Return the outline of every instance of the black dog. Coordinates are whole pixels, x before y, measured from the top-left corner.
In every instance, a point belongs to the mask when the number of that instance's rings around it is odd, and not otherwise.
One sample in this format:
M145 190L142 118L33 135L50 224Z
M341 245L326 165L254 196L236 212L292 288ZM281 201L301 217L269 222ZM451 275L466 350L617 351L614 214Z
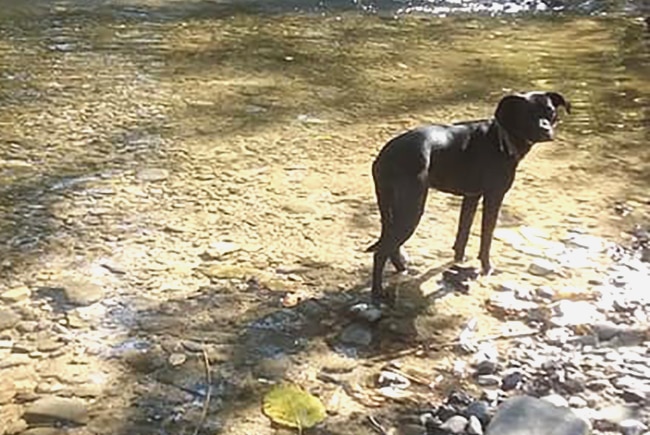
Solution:
M479 198L483 197L483 208L479 257L483 274L489 274L491 270L489 255L493 233L501 204L514 179L517 165L535 143L553 140L558 107L563 106L570 114L570 105L561 94L553 92L532 92L505 96L499 103L493 119L464 122L448 125L430 125L411 130L388 141L371 166L381 218L381 237L366 252L374 252L372 282L372 301L377 305L384 297L382 286L382 273L388 258L399 272L406 270L405 259L400 248L413 234L424 210L429 187L445 192L463 196L458 229L454 245L455 261L462 261Z

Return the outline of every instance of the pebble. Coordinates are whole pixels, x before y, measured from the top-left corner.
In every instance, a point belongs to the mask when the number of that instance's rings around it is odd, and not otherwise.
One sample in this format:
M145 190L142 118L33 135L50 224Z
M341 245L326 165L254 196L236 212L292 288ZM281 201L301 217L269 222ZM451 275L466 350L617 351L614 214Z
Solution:
M490 419L490 408L488 402L484 400L479 400L471 402L465 410L464 415L470 419L475 418L483 425L485 426L489 423Z
M84 279L80 279L71 277L62 279L58 284L63 290L68 302L74 305L81 306L88 306L98 301L104 297L104 289L99 285Z
M4 291L0 295L0 301L7 303L18 303L23 302L30 299L31 295L31 291L28 287L24 286L20 286Z
M68 398L53 396L40 398L28 406L25 410L23 417L30 425L53 425L59 423L64 423L85 424L88 420L88 414L85 404L82 400L74 398Z
M620 431L623 435L640 435L649 428L643 422L633 419L626 419L619 422L618 427Z
M545 259L537 258L529 265L528 271L532 274L538 276L548 276L557 272L559 268L557 264Z
M471 435L483 435L483 430L482 425L478 418L477 417L473 415L469 417L468 424L466 430L467 433Z
M159 168L145 168L138 171L135 177L141 181L148 182L156 182L163 181L169 178L169 171L165 169Z
M0 308L0 331L2 331L14 327L20 320L20 316L13 311L12 309L8 308Z
M486 387L491 386L497 386L501 384L501 379L498 375L488 374L486 375L480 375L477 377L477 381L478 385Z
M579 396L571 396L568 400L568 405L573 408L583 408L588 406L588 405L587 401Z
M440 429L444 430L452 434L460 434L464 432L468 424L468 419L464 417L459 415L455 415L446 420L440 427Z
M476 370L476 374L480 376L481 375L486 375L493 374L497 371L498 367L498 363L492 360L483 360L477 364Z

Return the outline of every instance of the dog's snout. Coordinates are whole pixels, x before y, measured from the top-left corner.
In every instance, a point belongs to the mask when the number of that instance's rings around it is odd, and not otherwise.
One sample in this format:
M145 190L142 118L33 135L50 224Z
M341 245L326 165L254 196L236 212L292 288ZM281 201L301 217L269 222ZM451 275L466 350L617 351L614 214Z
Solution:
M553 126L552 122L548 119L544 118L540 118L539 123L539 141L544 141L553 140L554 132Z

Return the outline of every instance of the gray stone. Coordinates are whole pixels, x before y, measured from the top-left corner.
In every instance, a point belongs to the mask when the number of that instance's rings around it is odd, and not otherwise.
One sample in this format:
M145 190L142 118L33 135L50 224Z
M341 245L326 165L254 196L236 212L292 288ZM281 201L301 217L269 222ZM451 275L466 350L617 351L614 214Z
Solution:
M367 325L358 323L352 323L345 328L340 335L339 339L342 343L351 345L360 346L368 346L372 341L372 331Z
M484 375L493 374L497 371L498 367L498 363L492 360L482 360L477 364L476 371L477 375Z
M486 435L588 435L589 427L585 421L578 417L568 408L558 407L539 399L528 396L520 396L508 400L499 407L496 414L487 429Z
M446 420L440 427L440 429L444 430L452 434L460 434L464 432L468 424L468 419L464 417L459 415L455 415Z
M557 264L550 261L543 259L539 258L534 260L529 266L528 271L532 274L538 276L547 276L557 272L558 268Z
M358 318L373 323L379 320L382 316L382 311L378 308L373 305L364 303L360 303L355 305L350 308L350 312Z
M588 404L586 400L579 396L572 396L568 399L568 403L570 407L575 408L583 408L588 406Z
M169 171L165 169L159 168L144 168L137 172L136 176L140 181L151 182L157 182L166 180L169 176Z
M88 420L88 414L84 402L78 399L52 396L42 398L29 405L25 410L23 418L31 425L43 425L61 423L85 424Z
M618 427L620 431L624 435L641 435L644 431L648 429L647 425L640 421L633 419L627 419L618 423Z
M477 378L477 383L480 385L485 387L490 386L497 386L501 384L501 379L500 377L496 375L489 374L487 375L479 375Z
M486 426L489 422L490 416L490 411L488 402L485 400L479 400L471 403L465 410L464 415L470 419L471 422L472 417L476 418L482 426ZM496 401L496 397L494 400Z
M74 305L81 306L86 306L96 302L103 298L104 294L104 289L99 285L83 279L67 278L60 282L59 284L63 289L68 302Z
M19 315L12 310L8 308L0 308L0 331L2 331L14 327L18 323L20 319Z
M466 432L471 435L483 435L483 429L481 423L477 417L472 415L469 419L467 427Z
M593 391L601 391L611 386L611 383L606 379L593 379L586 384L587 388Z
M554 298L556 294L555 290L548 286L542 286L540 287L539 287L535 290L535 294L539 297L543 299L549 299L549 300Z

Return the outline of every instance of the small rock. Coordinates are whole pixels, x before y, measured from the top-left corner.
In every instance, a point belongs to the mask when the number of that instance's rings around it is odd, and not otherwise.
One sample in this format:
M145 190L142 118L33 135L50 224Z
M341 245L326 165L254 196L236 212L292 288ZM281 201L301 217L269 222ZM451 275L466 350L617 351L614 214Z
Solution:
M35 331L38 327L38 323L37 321L29 320L23 320L18 323L15 327L18 332L25 333L30 333Z
M558 407L569 407L569 404L567 400L563 397L557 394L551 394L541 398L541 399Z
M520 385L524 378L523 374L518 370L507 374L503 377L501 385L501 389L504 391L508 391L516 388Z
M601 391L611 386L611 383L606 379L593 379L588 382L586 386L589 389L593 391Z
M373 305L364 303L360 303L355 305L350 308L350 312L357 317L367 321L373 323L379 320L382 316L382 311L378 308Z
M481 360L477 365L476 370L476 374L480 376L481 375L486 375L493 374L497 371L498 367L498 363L492 360Z
M627 402L643 402L650 399L650 392L640 389L633 387L627 387L620 392L621 397Z
M84 402L78 399L52 396L41 398L27 407L24 413L24 419L31 425L35 425L63 423L85 424L88 420L88 414Z
M519 396L508 400L499 407L496 414L487 428L486 435L587 435L590 431L587 423L578 417L568 408L557 407L545 401L528 396Z
M490 408L488 403L484 400L478 400L474 401L465 409L464 414L471 422L472 418L477 418L481 425L485 426L489 423L490 419Z
M556 291L550 287L548 286L540 286L542 287L538 287L535 291L535 294L540 298L544 299L551 300L555 297L556 293Z
M501 384L501 379L500 377L496 375L489 374L487 375L481 375L477 377L477 383L482 386L486 387L491 386L497 386Z
M618 427L620 431L623 435L639 435L648 429L647 425L640 421L633 419L627 419L618 423Z
M31 292L29 288L25 286L21 286L10 289L0 293L0 301L8 303L19 303L28 300L31 296Z
M104 294L104 289L100 286L84 279L70 278L65 278L58 284L63 290L69 303L79 306L85 306L93 304L103 298Z
M557 272L559 268L557 264L545 259L537 258L529 266L528 271L532 274L538 276L547 276Z
M14 327L20 320L19 315L12 310L8 308L0 308L0 331L2 331Z
M159 168L144 168L137 172L136 176L140 181L151 182L157 182L166 180L169 176L169 171L165 169Z
M472 415L469 419L467 427L466 432L471 435L483 435L483 429L481 423L477 417Z
M340 334L339 339L342 343L356 346L360 346L364 347L369 345L372 341L373 336L371 329L367 325L358 323L352 323L345 328Z
M586 400L578 396L571 396L568 400L568 405L572 408L583 408L588 406L588 404Z
M168 359L169 363L173 366L178 366L183 364L187 360L187 356L185 354L181 353L174 353L170 355Z
M452 434L460 434L464 432L468 424L468 419L464 417L459 415L455 415L445 421L440 427L440 429L444 430Z

